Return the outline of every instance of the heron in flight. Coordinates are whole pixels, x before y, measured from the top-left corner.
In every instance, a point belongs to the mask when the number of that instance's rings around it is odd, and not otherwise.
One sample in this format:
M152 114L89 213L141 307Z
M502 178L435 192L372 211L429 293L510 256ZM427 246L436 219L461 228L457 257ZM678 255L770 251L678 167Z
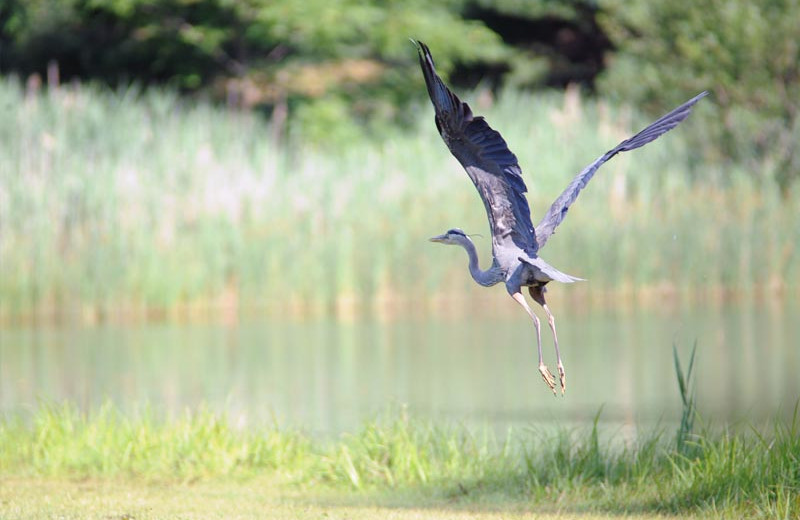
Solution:
M518 161L500 134L489 126L483 117L473 115L470 107L448 89L436 72L429 48L423 42L415 42L428 93L435 109L435 122L440 135L451 152L464 168L477 189L486 209L492 238L492 263L488 270L481 270L474 243L461 229L454 228L429 240L439 243L457 245L465 249L469 258L469 271L473 279L482 286L490 286L503 282L509 294L525 311L533 321L536 331L540 373L550 389L556 394L556 379L543 361L540 322L527 303L521 291L526 286L530 295L544 310L553 335L561 393L565 393L566 377L559 350L554 318L545 300L545 286L552 281L571 283L583 279L563 273L543 260L539 255L540 250L566 216L569 208L600 166L617 154L644 146L675 127L688 116L694 104L708 93L703 92L665 115L632 137L622 142L602 155L577 174L560 196L554 201L538 225L534 228L525 194L527 190Z

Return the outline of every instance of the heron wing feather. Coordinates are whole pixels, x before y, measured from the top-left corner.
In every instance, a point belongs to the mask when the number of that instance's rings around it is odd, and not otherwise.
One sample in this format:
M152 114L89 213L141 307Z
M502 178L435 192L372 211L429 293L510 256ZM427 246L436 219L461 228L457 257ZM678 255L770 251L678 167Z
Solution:
M543 247L556 228L565 218L569 208L600 167L618 153L635 149L644 146L675 127L687 117L695 103L709 93L704 91L660 118L632 137L620 143L615 147L599 157L575 176L568 186L553 203L546 214L535 228L536 242L539 248Z
M499 132L491 128L483 117L475 117L467 103L463 102L447 88L436 72L433 60L428 47L421 42L417 42L420 62L429 95L435 109L437 129L451 152L466 170L482 199L488 216L495 255L498 247L510 246L509 241L519 248L532 254L536 252L535 237L528 203L525 197L527 190L518 161Z

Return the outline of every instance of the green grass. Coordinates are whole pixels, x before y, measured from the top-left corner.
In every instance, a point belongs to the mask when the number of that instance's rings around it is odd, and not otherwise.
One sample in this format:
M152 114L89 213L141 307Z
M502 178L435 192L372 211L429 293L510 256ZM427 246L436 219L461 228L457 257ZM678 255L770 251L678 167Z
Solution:
M472 185L435 133L431 111L420 93L419 127L380 142L358 141L342 148L320 148L304 143L300 137L281 147L270 140L270 125L255 114L228 111L159 90L109 90L88 85L69 86L44 92L26 93L14 80L0 78L0 267L0 317L68 310L93 317L114 313L174 312L182 308L265 306L280 310L327 313L351 304L368 308L399 300L435 300L439 295L474 291L462 252L429 244L426 238L454 226L486 235L485 215ZM795 291L800 286L798 197L792 194L783 201L765 173L772 164L721 164L698 156L680 128L646 148L617 158L600 171L542 254L562 270L590 279L568 295L667 288L686 295L727 289L751 294L760 288ZM473 99L472 104L502 131L523 166L536 222L574 173L645 122L627 110L568 96L505 94L490 108ZM700 106L687 125L715 125ZM489 261L489 240L477 239L485 266Z
M664 514L795 518L800 511L800 416L789 423L775 421L770 431L705 431L692 435L693 450L680 450L673 437L657 431L626 442L615 440L617 432L605 432L597 423L587 431L561 431L547 435L535 430L511 432L502 440L454 426L440 427L412 419L401 409L364 425L361 430L335 439L314 439L302 433L271 426L239 429L226 417L199 410L180 417L156 419L150 411L126 418L109 405L86 415L69 406L49 406L35 413L29 422L7 418L0 423L0 479L25 488L35 482L89 482L138 487L140 494L150 486L221 486L230 490L240 484L245 492L266 479L284 495L345 504L395 504L403 507L529 510L574 514Z
M607 519L616 516L605 513L575 512L546 512L534 506L523 503L502 504L494 503L483 504L433 501L413 497L410 502L401 503L396 496L336 496L317 490L297 492L268 479L199 481L191 484L166 485L162 483L145 484L129 480L86 480L13 478L0 481L0 514L5 520L55 518L108 520L113 519L132 519L141 520L161 518L222 519L284 519L299 520L327 518L357 520L460 520L475 519L496 520L519 519L542 520L573 518L584 520ZM623 515L627 519L666 519L670 516L642 512Z

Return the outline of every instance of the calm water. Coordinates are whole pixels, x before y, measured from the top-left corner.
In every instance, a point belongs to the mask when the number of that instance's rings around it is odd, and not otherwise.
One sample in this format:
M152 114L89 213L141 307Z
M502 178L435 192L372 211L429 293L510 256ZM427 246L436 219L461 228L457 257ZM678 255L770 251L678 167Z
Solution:
M13 327L0 329L0 412L26 414L44 402L68 400L88 409L110 399L124 410L136 410L145 402L168 415L205 404L214 409L225 410L234 421L257 425L270 420L322 434L350 431L393 405L406 404L414 415L464 424L489 425L501 431L510 426L589 423L603 405L602 421L642 425L673 422L680 412L672 354L673 343L687 361L693 342L698 341L697 373L701 414L712 421L757 421L779 411L788 415L800 396L800 322L797 305L763 307L743 305L622 312L555 309L568 380L567 397L554 398L537 374L533 327L510 303L508 313L499 317L416 318L346 323L331 321L251 321L234 325L171 324ZM547 361L554 366L550 333L543 327Z

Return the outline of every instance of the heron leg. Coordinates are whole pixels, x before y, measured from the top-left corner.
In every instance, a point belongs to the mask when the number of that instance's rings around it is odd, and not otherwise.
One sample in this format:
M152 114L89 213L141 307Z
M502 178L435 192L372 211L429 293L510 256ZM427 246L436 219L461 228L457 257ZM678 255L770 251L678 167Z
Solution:
M562 395L565 393L566 381L565 373L559 350L558 341L554 318L546 303L544 296L544 286L531 286L529 289L530 294L533 299L542 306L547 316L549 326L553 334L556 355L557 357L557 366L558 370Z
M517 290L517 291L511 294L512 298L519 303L532 319L536 330L538 355L539 359L539 371L548 387L556 394L555 383L555 378L543 361L540 326L540 322L537 316L532 311L528 305L522 293Z

